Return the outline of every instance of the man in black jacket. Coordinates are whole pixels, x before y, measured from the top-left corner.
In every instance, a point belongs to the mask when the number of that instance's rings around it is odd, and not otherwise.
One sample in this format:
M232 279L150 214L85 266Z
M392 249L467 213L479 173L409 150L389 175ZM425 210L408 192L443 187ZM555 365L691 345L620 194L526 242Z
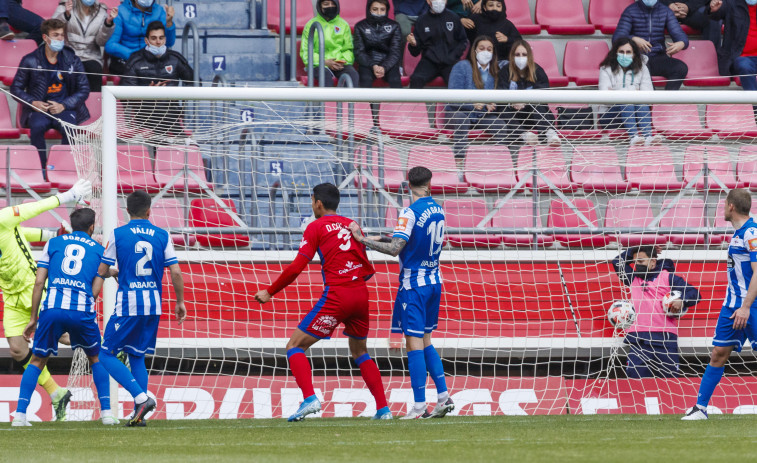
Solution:
M497 53L500 63L506 62L509 58L510 50L513 43L522 38L515 25L507 19L506 12L506 7L503 0L484 0L481 5L482 10L480 14L473 14L468 18L460 19L466 30L468 38L471 43L479 36L486 36L490 37L496 41Z
M426 0L430 7L430 11L419 17L414 26L413 31L407 38L410 53L414 56L421 55L421 59L418 63L410 79L410 88L422 88L436 77L441 76L446 85L452 68L461 58L467 47L468 43L464 28L458 16L446 8L446 0Z
M121 80L120 85L131 86L178 86L180 82L193 82L193 70L184 57L178 52L166 48L166 42L165 25L159 21L153 21L148 25L145 39L146 47L132 54L126 64L125 74ZM137 126L152 130L157 135L164 135L177 136L183 133L181 121L183 113L180 103L158 100L152 102L140 101L138 105L129 105L130 117Z
M388 14L390 7L388 0L368 0L366 8L366 18L355 24L353 38L355 58L359 65L359 77L360 87L371 88L375 79L383 79L393 88L401 88L401 79L399 69L399 64L403 48L403 40L398 23L388 18Z
M706 7L709 3L709 0L659 0L664 4L668 6L674 13L680 24L685 25L697 30L700 30L703 38L712 41L715 45L717 49L720 45L721 27L721 21L711 20L706 12Z
M47 158L45 134L51 128L61 133L63 144L70 144L62 122L77 125L87 120L90 116L85 104L90 92L89 86L82 63L71 48L64 46L65 23L57 19L47 19L40 26L44 44L33 52L23 57L10 89L11 93L24 103L20 104L21 116L20 121L22 127L30 128L30 141L38 150L43 171L46 175L46 162Z
M719 74L726 76L734 74L740 76L743 90L757 90L757 80L755 76L757 72L757 14L757 4L751 5L745 0L712 0L706 9L712 20L723 20L725 25L722 46L718 51ZM757 115L757 105L754 111Z

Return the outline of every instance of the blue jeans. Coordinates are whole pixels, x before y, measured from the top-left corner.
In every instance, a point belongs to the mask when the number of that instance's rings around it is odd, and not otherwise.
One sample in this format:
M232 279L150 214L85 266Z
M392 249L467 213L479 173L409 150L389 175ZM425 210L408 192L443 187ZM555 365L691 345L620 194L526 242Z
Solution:
M61 124L55 118L62 120L71 124L76 124L76 112L67 110L51 117L47 113L35 112L31 113L29 119L30 138L31 142L38 150L41 164L44 172L46 170L47 152L46 148L45 133L50 129L54 129L62 134L62 145L68 145L69 143L66 133Z
M42 36L40 26L43 20L40 16L28 10L24 9L18 1L14 0L0 0L0 20L5 19L10 26L20 31L29 32L28 39L34 40L38 45L42 43Z
M600 125L606 129L612 130L622 128L626 129L630 136L639 136L648 137L652 135L651 122L651 115L649 106L645 105L613 105L600 118Z
M740 76L742 88L749 91L757 90L757 79L754 74L757 74L757 56L741 56L735 59L733 66L735 74Z

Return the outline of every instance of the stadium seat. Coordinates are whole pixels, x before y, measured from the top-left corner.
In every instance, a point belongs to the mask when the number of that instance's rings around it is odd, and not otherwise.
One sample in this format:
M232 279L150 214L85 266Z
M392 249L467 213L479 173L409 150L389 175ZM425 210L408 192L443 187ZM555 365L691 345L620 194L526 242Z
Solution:
M746 104L721 104L717 105L708 105L706 109L705 119L707 128L712 130L722 139L741 139L745 138L750 139L757 137L757 125L752 105Z
M626 164L626 178L630 186L641 191L664 191L679 190L685 185L677 179L672 154L667 146L645 146L635 145L628 148Z
M695 104L654 104L651 109L653 129L671 140L709 140L714 133L703 126L699 116L699 107Z
M58 2L47 0L23 0L23 7L28 10L35 13L44 19L52 18L53 15L58 5Z
M186 190L196 192L203 191L200 184L194 177L184 175L183 171L185 165L201 179L206 182L206 174L202 156L198 147L194 146L190 147L161 147L156 149L155 158L155 179L162 190L172 179L175 175L180 174L171 188L172 191L182 191Z
M739 186L735 176L734 170L730 158L727 147L719 145L689 145L686 149L684 157L683 168L683 183L688 184L703 168L706 152L707 165L709 174L699 178L694 187L702 191L705 187L705 177L707 177L708 187L709 191L724 189L712 178L715 177L728 189L732 189Z
M10 153L10 168L33 190L39 193L45 193L51 191L51 185L44 180L38 152L34 146L28 145L0 145L0 172L4 172L0 177L0 188L6 188L7 185L5 172L8 166L7 161L8 150ZM26 193L27 191L17 179L10 177L12 193Z
M81 125L86 125L90 124L94 122L101 117L102 113L102 96L101 92L91 92L85 104L90 114L90 118Z
M382 133L393 138L407 140L426 140L434 138L439 134L440 130L432 127L429 119L429 115L427 107L425 103L402 102L400 103L381 103L379 113L379 128Z
M597 40L578 40L571 41L566 44L563 62L563 73L571 82L575 82L577 86L585 86L590 85L595 86L598 84L599 68L600 63L609 52L609 47L606 42Z
M507 147L500 145L488 145L470 145L467 149L465 160L465 179L468 184L481 192L510 191L517 183L511 154Z
M713 42L706 40L691 40L688 47L675 55L675 58L679 59L687 64L688 68L687 76L684 82L687 86L729 86L731 78L728 76L720 76L718 66L717 53Z
M752 191L757 191L757 146L751 145L745 145L740 148L738 161L737 164L737 173L739 185Z
M431 189L433 193L455 193L467 191L468 187L467 184L459 179L456 164L451 146L416 145L411 148L408 155L407 164L409 168L421 165L430 169L433 173L433 178L431 182Z
M443 206L445 213L445 226L447 229L452 228L477 228L479 224L486 216L489 212L486 203L485 199L450 199L444 201ZM496 246L501 243L501 236L493 234L450 234L445 232L445 241L457 247ZM487 221L484 225L484 228L490 228L491 221Z
M339 16L350 24L351 28L353 31L356 24L360 21L366 18L366 6L363 2L353 1L340 2Z
M542 228L542 222L538 207L534 216L534 204L532 199L511 199L498 209L492 219L491 227L496 228L510 228L514 229L535 228ZM507 246L529 246L533 245L535 236L532 234L519 233L515 234L501 234L501 241ZM554 240L552 236L540 234L536 236L537 244L544 246L552 243Z
M225 210L213 199L198 199L191 200L189 215L190 227L199 228L234 227L240 227L229 213ZM196 237L199 244L206 247L241 247L245 248L249 246L249 236L240 234L197 234ZM236 207L232 199L222 200L235 215L237 211Z
M6 86L11 86L16 73L18 65L23 57L37 49L37 44L32 40L16 40L14 41L0 41L0 54L3 64L0 68L0 81Z
M99 2L104 4L110 8L118 7L122 2L124 0L99 0L101 1Z
M548 40L535 40L529 42L533 52L535 62L539 64L543 68L549 79L550 87L564 87L568 85L569 81L567 77L561 75L559 68L553 43Z
M348 124L348 103L342 101L341 126L341 131L338 122L336 111L337 107L337 102L325 102L324 107L325 127L326 133L336 138L339 133L345 139L349 138L350 128ZM374 126L372 112L369 103L356 102L353 106L354 124L351 129L353 136L357 139L364 139L370 136Z
M68 145L54 145L48 150L47 171L49 180L52 186L62 191L70 189L79 178L76 168L75 160L72 151L72 146ZM84 146L80 148L88 150L88 147Z
M11 117L9 105L7 100L4 96L0 96L0 139L16 139L20 138L21 132L20 130L14 127L12 117Z
M297 34L302 35L304 27L308 21L314 17L313 5L311 0L296 0L297 5L296 12L297 17L296 21ZM268 0L267 11L267 25L268 29L273 31L278 34L280 33L280 4L278 0ZM285 2L285 25L286 23L285 33L289 34L291 30L290 17L291 19L290 1Z
M453 136L454 130L451 128L447 128L447 112L446 110L447 104L443 103L436 103L434 106L434 127L440 130L441 135ZM487 140L491 139L491 134L483 130L469 130L467 137L470 140Z
M508 21L509 20L514 24L521 35L539 35L542 27L534 23L531 17L530 8L528 0L505 0L505 4Z
M384 145L384 157L380 160L380 154L377 145L360 145L355 152L355 165L366 168L370 164L370 170L373 176L380 182L379 169L380 164L384 166L384 172L383 187L389 191L396 192L400 190L402 183L405 179L405 173L401 163L400 157L396 149L391 146ZM367 180L363 178L363 187L369 187Z
M549 34L564 35L586 35L593 34L595 30L594 26L587 23L584 13L583 2L580 0L537 0L535 11L536 22L546 29Z
M525 188L533 188L533 160L536 159L536 168L555 185L559 190L566 191L573 191L578 188L571 180L561 149L556 147L540 146L525 146L520 149L518 157L518 164L516 169L518 180L526 178ZM551 191L549 187L542 178L537 178L537 185L540 191L547 192Z
M118 185L119 192L123 194L127 194L140 189L149 192L156 192L160 188L153 174L153 168L149 153L145 147L137 145L119 145L117 149L117 162L119 170Z
M583 188L584 192L602 191L613 192L625 192L628 188L627 182L623 179L616 151L612 145L575 145L571 166L571 178L573 182Z
M669 210L663 215L659 223L659 228L678 228L691 229L702 228L706 226L705 219L705 205L701 198L689 198L687 199L681 199ZM689 233L674 233L669 235L669 239L672 244L679 245L694 245L705 244L704 235L698 233L693 232ZM670 199L663 202L661 211L664 211L673 200Z
M589 19L589 23L593 25L604 34L609 35L614 33L622 13L628 6L634 3L634 0L590 0L588 12Z
M182 228L186 227L186 211L181 202L175 199L166 198L162 198L151 205L150 221L156 226L164 229L171 228ZM172 233L171 236L173 243L180 246L193 246L196 242L196 237L193 235L185 235Z
M648 227L655 217L652 211L650 202L646 199L634 199L614 198L609 200L606 208L605 219L605 228L644 228ZM621 233L611 236L623 247L646 245L662 244L667 241L667 237L657 234L653 231L643 232L645 233Z
M561 200L552 200L550 206L547 228L598 228L598 223L596 209L594 204L591 200L583 198L572 198L571 201L575 207L592 225L590 226L579 217L576 212L568 204ZM568 234L558 233L553 236L557 241L566 246L571 247L603 247L609 243L610 238L606 236L597 234L593 235L589 234Z

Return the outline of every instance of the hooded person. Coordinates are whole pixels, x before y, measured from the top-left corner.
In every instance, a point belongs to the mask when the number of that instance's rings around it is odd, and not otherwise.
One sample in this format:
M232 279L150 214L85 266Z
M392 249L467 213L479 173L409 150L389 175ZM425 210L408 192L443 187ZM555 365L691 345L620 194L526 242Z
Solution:
M658 258L658 249L651 245L630 248L622 253L611 262L621 282L629 288L636 315L635 321L627 331L625 341L630 347L626 369L628 378L657 377L679 377L678 320L689 308L697 304L701 297L699 291L675 273L675 263L671 260Z
M507 19L506 10L506 6L503 0L484 0L481 4L481 13L477 14L472 14L469 18L465 18L461 20L471 43L479 36L487 36L492 38L496 41L497 54L501 59L501 63L505 62L509 56L512 44L518 40L522 39L521 35L514 24Z
M354 57L353 40L350 26L344 19L339 16L340 8L339 0L317 0L316 9L318 14L306 24L303 31L300 52L301 59L307 68L308 64L308 47L310 30L314 23L319 23L323 29L324 37L324 52L325 81L319 85L330 87L334 86L333 79L345 74L350 76L354 87L359 86L359 76L354 66ZM320 63L318 34L316 33L313 39L313 68L316 69Z
M356 24L354 30L354 54L359 66L360 87L371 87L376 79L384 80L393 88L401 88L401 80L399 65L403 50L403 40L398 23L388 18L390 4L388 0L368 0L366 7L366 18Z

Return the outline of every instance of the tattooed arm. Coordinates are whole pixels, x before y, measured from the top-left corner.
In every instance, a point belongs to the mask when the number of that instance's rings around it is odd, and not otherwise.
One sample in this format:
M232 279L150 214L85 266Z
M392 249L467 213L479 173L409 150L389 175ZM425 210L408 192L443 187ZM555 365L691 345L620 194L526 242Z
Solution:
M353 222L349 225L355 240L365 245L366 247L391 256L396 256L400 253L407 243L408 242L401 238L379 238L378 240L369 238L363 235L362 232L357 224Z

